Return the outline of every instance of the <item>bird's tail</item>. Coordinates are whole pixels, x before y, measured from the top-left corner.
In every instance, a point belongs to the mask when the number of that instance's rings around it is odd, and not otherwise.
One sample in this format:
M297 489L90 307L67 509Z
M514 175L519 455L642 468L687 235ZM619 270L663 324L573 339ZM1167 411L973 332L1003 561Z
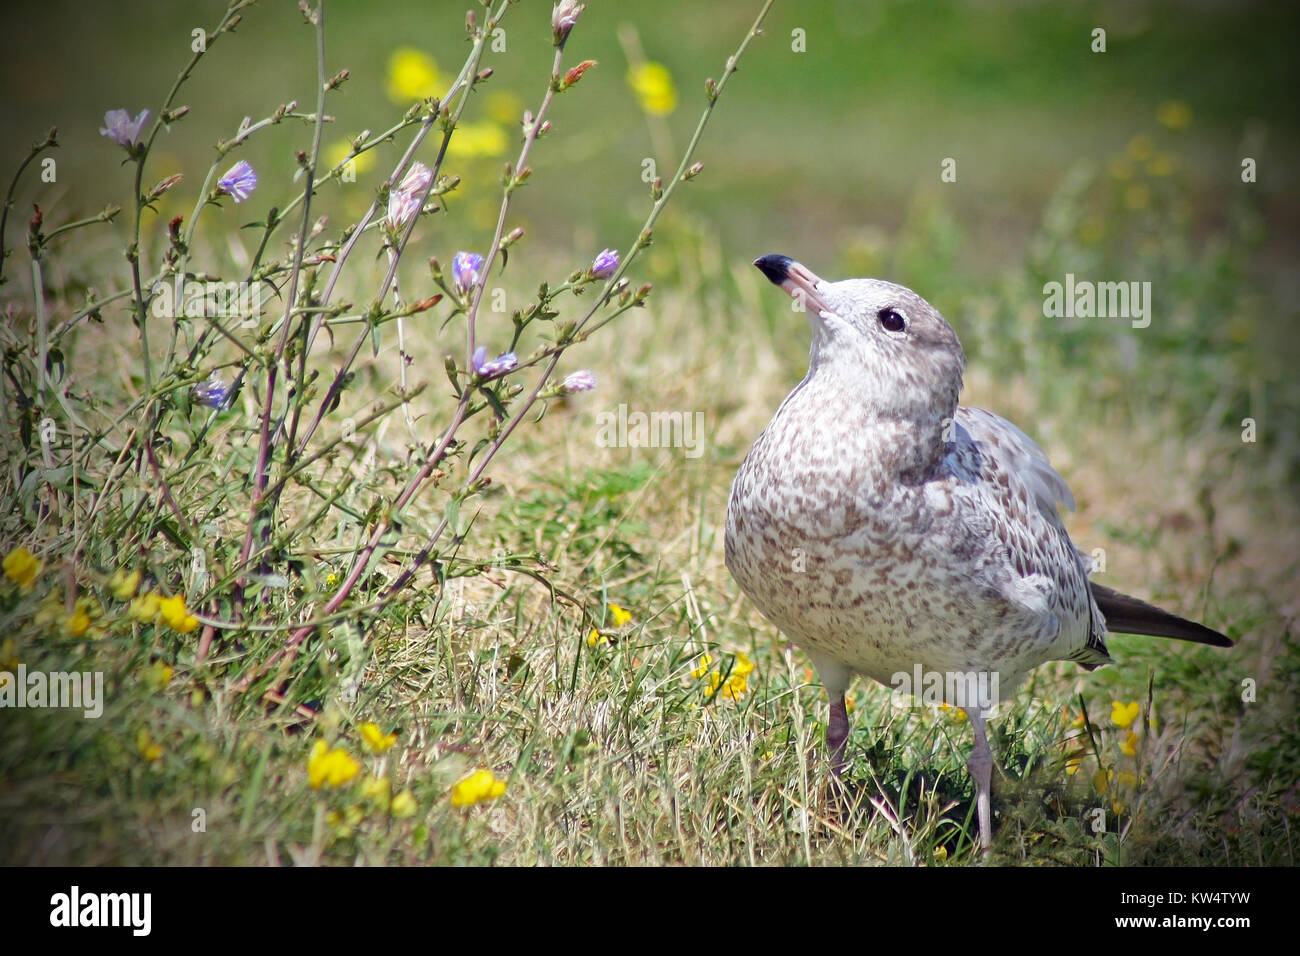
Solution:
M1140 600L1090 581L1092 594L1105 619L1107 630L1113 632L1164 637L1221 647L1233 647L1235 642L1224 635L1205 626L1170 613Z

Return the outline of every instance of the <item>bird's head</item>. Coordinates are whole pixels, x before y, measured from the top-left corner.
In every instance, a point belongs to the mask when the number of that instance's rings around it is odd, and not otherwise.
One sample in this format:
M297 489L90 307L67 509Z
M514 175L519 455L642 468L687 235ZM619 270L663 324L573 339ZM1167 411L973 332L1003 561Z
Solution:
M829 371L850 384L857 399L867 402L877 414L910 418L953 414L962 383L965 356L955 331L935 308L908 288L876 279L823 280L800 263L784 255L764 255L753 262L768 279L791 295L807 313L814 333L810 359L811 373Z

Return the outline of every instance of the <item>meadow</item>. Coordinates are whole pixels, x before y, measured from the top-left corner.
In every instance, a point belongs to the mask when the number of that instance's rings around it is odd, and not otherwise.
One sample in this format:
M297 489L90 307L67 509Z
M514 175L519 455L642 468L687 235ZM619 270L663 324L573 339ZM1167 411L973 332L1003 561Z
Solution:
M1240 641L1231 651L1118 635L1108 642L1119 665L1088 673L1066 662L1040 668L993 725L995 865L1295 865L1300 807L1297 614L1297 278L1293 10L1142 5L776 3L753 36L762 2L657 6L591 2L558 48L549 3L335 5L138 3L124 13L49 5L6 14L3 182L31 156L10 190L3 233L0 525L0 670L103 675L102 710L6 706L0 716L0 859L17 864L960 865L977 863L964 719L859 681L850 700L853 813L837 813L826 793L825 698L808 661L745 600L722 563L728 485L750 444L807 367L808 323L750 264L761 253L789 253L829 278L872 275L909 285L938 306L960 335L969 360L963 402L1005 414L1041 443L1076 494L1070 535L1106 565L1096 579L1203 622ZM1046 315L1043 288L1068 276L1152 283L1152 322ZM692 447L609 438L620 409L702 423ZM140 131L116 127L105 112L148 109ZM403 188L409 146L432 174ZM255 187L231 173L240 159L257 171ZM1089 48L1097 24L1108 28L1106 53Z

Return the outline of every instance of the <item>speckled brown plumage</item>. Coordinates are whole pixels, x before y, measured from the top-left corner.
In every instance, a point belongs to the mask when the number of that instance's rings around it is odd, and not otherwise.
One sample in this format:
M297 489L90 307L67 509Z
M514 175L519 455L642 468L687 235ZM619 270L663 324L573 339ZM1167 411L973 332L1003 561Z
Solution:
M808 374L783 402L750 451L734 480L728 507L725 546L727 567L758 609L811 656L832 701L830 744L836 768L842 763L847 727L842 696L855 673L889 684L896 673L995 673L997 698L1004 700L1031 669L1049 660L1070 659L1090 667L1108 663L1105 620L1088 584L1089 561L1071 543L1057 507L1074 507L1068 487L1039 447L1014 425L989 412L957 405L965 359L958 337L941 315L911 289L867 278L828 283L787 257L768 255L755 264L807 307L814 333ZM990 701L953 700L971 715L977 743L971 766L979 785L981 840L989 841L988 772L992 765L983 729Z

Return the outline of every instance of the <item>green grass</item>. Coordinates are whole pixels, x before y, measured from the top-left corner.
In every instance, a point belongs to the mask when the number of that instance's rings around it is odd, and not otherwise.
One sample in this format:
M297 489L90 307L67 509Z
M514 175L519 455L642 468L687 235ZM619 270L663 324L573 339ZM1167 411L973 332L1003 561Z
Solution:
M38 410L17 403L29 393L35 322L23 280L6 285L2 550L27 543L45 562L30 593L0 579L0 650L33 670L103 670L108 702L98 721L60 710L5 710L0 717L0 845L5 863L216 864L962 865L976 863L968 724L860 681L853 689L849 812L828 800L824 744L826 701L808 662L741 595L721 560L728 484L753 439L806 368L807 324L747 263L762 251L827 257L822 274L875 274L907 283L940 306L969 354L965 401L1015 420L1045 447L1079 499L1066 525L1083 549L1105 549L1103 583L1147 597L1241 640L1231 651L1118 635L1109 640L1118 665L1087 673L1068 663L1041 667L993 724L995 863L1034 865L1295 865L1300 737L1296 697L1297 385L1287 329L1296 312L1273 218L1293 197L1200 186L1200 148L1145 120L1139 130L1183 163L1175 174L1115 176L1110 164L1132 151L1125 134L1027 184L1003 247L990 254L978 199L913 180L891 196L899 217L824 229L808 255L785 242L843 193L834 156L816 154L791 187L810 207L756 187L769 176L752 145L779 139L759 107L790 79L788 67L753 59L705 142L753 156L710 163L716 191L739 210L734 220L696 197L664 219L632 279L656 284L650 300L569 353L560 369L594 368L600 389L553 403L491 467L492 485L460 504L461 533L420 571L406 597L377 611L371 605L441 519L479 431L448 464L449 479L414 500L339 617L318 629L287 668L261 672L294 623L319 610L374 521L418 464L401 413L388 415L314 462L285 494L282 530L319 513L309 538L285 538L249 599L246 625L218 634L207 661L196 661L197 634L132 620L107 585L111 572L129 566L231 618L230 563L243 536L258 394L247 386L229 412L173 408L152 448L185 520L172 513L123 413L144 394L137 331L120 305L62 342L64 399L99 439L72 444L61 410L55 452L76 467L50 468L41 458ZM962 86L965 105L1024 124L1087 84L1063 71L1052 83L961 64L968 47L944 29L925 59L877 79L885 111L906 111L892 89ZM613 210L565 209L562 169L539 168L521 212L549 224L516 249L501 282L514 304L588 255L586 238L630 219L622 193ZM1041 286L1068 273L1153 281L1159 318L1143 331L1117 320L1043 320ZM595 415L618 406L704 413L707 445L697 460L672 449L600 448ZM463 328L436 309L407 327L417 428L426 439L449 415L443 356L461 345ZM82 305L85 287L122 289L121 232L108 231L62 250L47 274L47 303L56 322ZM398 367L388 328L379 357L366 356L329 427L393 399ZM347 749L362 769L339 789L312 789L308 761L318 740ZM468 245L459 213L422 223L414 239L424 255ZM452 806L455 783L481 767L507 782L503 796L471 807ZM203 268L233 271L229 240L245 209L206 228ZM857 100L822 77L829 94L797 123L843 135L835 118ZM745 692L732 701L693 674L706 652L725 675L750 660ZM396 817L360 788L372 777L413 796L415 813ZM869 32L913 36L935 28L889 4ZM92 601L93 636L64 634L69 590ZM311 365L331 375L352 332L342 324ZM386 754L366 753L359 728L368 721L398 736ZM1111 721L1112 702L1140 702L1135 743ZM196 590L190 547L197 543L218 585ZM426 295L427 274L416 256L402 291ZM376 277L369 269L341 297L363 302ZM668 46L665 23L642 23L646 45ZM675 71L721 57L684 47ZM482 326L493 343L510 333L499 315ZM198 339L202 323L179 324L182 347ZM1041 42L1066 28L1042 13ZM1258 441L1241 441L1245 417L1258 421ZM5 274L22 274L21 243ZM957 27L980 18L956 6Z

